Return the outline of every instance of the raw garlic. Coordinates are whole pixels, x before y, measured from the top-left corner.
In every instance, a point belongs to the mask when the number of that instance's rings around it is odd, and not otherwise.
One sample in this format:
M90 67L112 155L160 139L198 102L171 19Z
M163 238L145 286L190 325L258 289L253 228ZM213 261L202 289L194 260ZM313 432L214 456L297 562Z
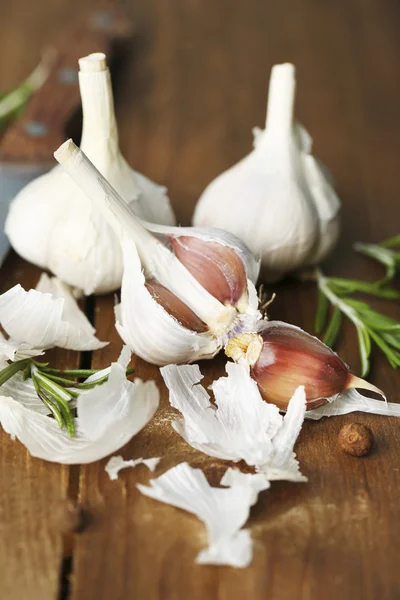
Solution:
M31 182L16 196L11 205L5 228L7 234L13 247L21 256L39 266L50 270L67 283L83 290L85 294L110 292L120 287L122 275L122 255L119 242L114 232L92 202L64 172L60 166L56 166L53 170ZM95 53L79 60L80 69L79 77L83 114L83 127L81 147L100 171L138 215L150 221L174 225L175 220L165 188L157 185L144 176L132 170L121 154L119 147L110 76L104 53Z
M225 353L236 362L247 367L251 376L257 384L261 395L266 402L275 404L281 410L287 410L290 399L299 385L304 385L307 401L307 408L317 410L330 402L336 405L337 400L349 398L355 399L355 389L359 389L371 391L381 396L386 401L384 393L375 386L351 373L348 366L327 346L317 338L307 333L298 327L279 321L261 321L258 325L257 333L246 332L230 339L225 348ZM386 402L373 401L382 411L387 406ZM371 399L363 398L357 391L361 407ZM386 414L394 414L390 411Z
M261 256L263 272L268 280L274 281L291 271L320 262L331 251L338 237L340 203L326 170L311 154L312 139L302 126L292 120L295 95L295 68L291 63L273 66L271 74L266 125L265 130L255 130L255 142L253 151L238 163L217 177L204 191L197 204L193 223L198 226L214 226L223 228L233 233L243 240L256 256Z
M249 328L253 330L261 316L258 310L258 300L254 284L258 274L258 264L250 252L237 238L221 230L156 226L142 221L133 214L113 187L102 177L82 151L69 139L55 153L55 157L79 186L103 210L123 244L124 268L120 305L116 308L117 328L122 338L136 354L149 362L160 365L193 361L200 358L212 358L231 336Z

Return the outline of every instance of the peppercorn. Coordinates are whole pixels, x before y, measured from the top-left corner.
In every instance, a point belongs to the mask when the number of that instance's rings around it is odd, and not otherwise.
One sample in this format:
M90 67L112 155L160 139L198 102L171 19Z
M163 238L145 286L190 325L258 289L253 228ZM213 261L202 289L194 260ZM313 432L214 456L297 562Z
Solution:
M374 439L372 431L365 425L358 423L350 423L343 426L340 431L338 437L339 446L347 453L359 457L363 456L369 453L373 445Z

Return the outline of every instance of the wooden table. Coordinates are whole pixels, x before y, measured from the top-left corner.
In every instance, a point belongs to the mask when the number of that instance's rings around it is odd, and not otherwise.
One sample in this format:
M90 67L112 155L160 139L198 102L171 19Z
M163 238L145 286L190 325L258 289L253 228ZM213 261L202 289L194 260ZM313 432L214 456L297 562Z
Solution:
M136 33L115 73L116 96L122 148L131 165L167 186L180 222L188 224L195 202L206 183L249 151L252 142L251 127L263 124L270 67L285 60L296 63L298 83L297 115L314 136L316 154L332 169L343 204L343 234L340 246L325 268L330 274L375 278L381 270L351 250L354 240L376 241L399 232L400 111L399 32L400 4L395 0L319 0L217 0L132 0L128 9L136 25ZM31 458L22 446L3 433L0 437L0 598L10 600L127 600L250 600L397 600L400 596L399 421L392 419L359 414L357 420L372 427L378 444L369 458L356 459L340 452L335 438L342 424L355 419L352 415L304 425L297 448L303 472L310 478L308 484L276 483L260 497L249 522L255 543L254 563L246 570L199 566L193 560L204 543L204 528L193 516L140 495L134 486L150 477L144 466L123 472L117 482L111 482L104 471L105 460L88 466L69 468ZM0 7L0 85L4 89L18 82L38 62L40 45L54 38L64 21L73 19L94 2L87 0L61 0L57 2L14 0ZM156 379L163 397L157 418L123 449L124 458L166 456L156 473L184 460L203 467L212 480L222 473L222 463L192 450L172 431L166 390L156 368L134 359L139 377ZM86 300L87 312L92 315L100 338L112 340L110 346L90 356L60 351L52 356L59 365L90 363L100 368L116 358L122 345L114 329L111 296ZM278 297L271 309L271 318L282 318L312 331L317 296L313 285L285 283L275 287ZM36 283L40 271L11 254L0 274L2 292L18 282L29 288ZM385 389L391 401L399 401L400 377L377 356L370 379ZM354 331L348 325L340 345L340 353L357 371L358 357ZM75 534L71 505L84 505L89 517L83 532ZM203 365L209 379L222 373L223 358ZM399 307L381 305L399 319Z

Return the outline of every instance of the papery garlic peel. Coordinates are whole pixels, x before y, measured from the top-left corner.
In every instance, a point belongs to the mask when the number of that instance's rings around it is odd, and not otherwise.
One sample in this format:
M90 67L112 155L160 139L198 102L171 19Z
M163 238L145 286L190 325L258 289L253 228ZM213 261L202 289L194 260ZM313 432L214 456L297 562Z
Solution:
M122 276L122 257L119 240L95 205L63 171L58 165L53 170L30 183L13 200L6 223L6 232L14 249L27 260L51 271L67 283L83 290L85 294L110 292L120 287ZM83 114L83 128L81 146L102 174L107 178L136 213L147 220L170 224L175 222L165 188L157 185L142 175L132 170L120 152L110 76L104 53L95 53L81 59L79 77Z
M235 234L245 242L255 255L261 257L263 273L266 279L276 280L291 271L320 262L331 250L338 239L340 202L333 188L327 170L311 154L312 140L306 131L292 119L295 94L295 69L291 63L273 66L270 82L266 127L263 131L256 131L254 150L238 163L220 175L205 189L197 204L193 221L196 226L214 226L223 228Z
M286 410L289 400L299 385L303 385L305 389L308 409L316 408L326 403L345 390L352 388L370 390L384 397L383 392L371 384L353 375L339 357L321 341L295 326L276 321L262 323L258 332L241 334L229 341L225 349L226 354L237 362L249 365L252 378L257 382L262 397L268 402L275 404L281 409Z
M253 329L261 316L257 309L258 300L253 281L258 275L258 264L247 248L231 234L215 229L178 228L146 223L135 216L110 184L105 180L88 159L72 142L68 141L56 151L55 156L74 180L89 197L96 201L122 241L124 250L124 271L121 293L121 304L116 308L117 328L121 336L134 352L149 362L160 365L186 362L214 356L231 335L236 335L251 325Z

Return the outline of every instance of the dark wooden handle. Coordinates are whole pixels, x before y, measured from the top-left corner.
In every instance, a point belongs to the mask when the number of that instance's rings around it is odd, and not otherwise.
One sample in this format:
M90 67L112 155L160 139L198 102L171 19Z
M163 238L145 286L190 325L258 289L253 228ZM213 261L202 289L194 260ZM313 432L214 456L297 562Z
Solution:
M40 89L33 95L21 117L9 127L4 136L0 148L0 162L20 163L33 162L42 164L53 163L53 152L64 140L65 135L64 131L65 125L73 113L80 106L80 97L78 79L78 59L93 52L105 52L109 57L114 39L126 35L130 30L129 22L123 14L114 10L93 12L78 27L64 32L55 46L57 55L49 77Z

